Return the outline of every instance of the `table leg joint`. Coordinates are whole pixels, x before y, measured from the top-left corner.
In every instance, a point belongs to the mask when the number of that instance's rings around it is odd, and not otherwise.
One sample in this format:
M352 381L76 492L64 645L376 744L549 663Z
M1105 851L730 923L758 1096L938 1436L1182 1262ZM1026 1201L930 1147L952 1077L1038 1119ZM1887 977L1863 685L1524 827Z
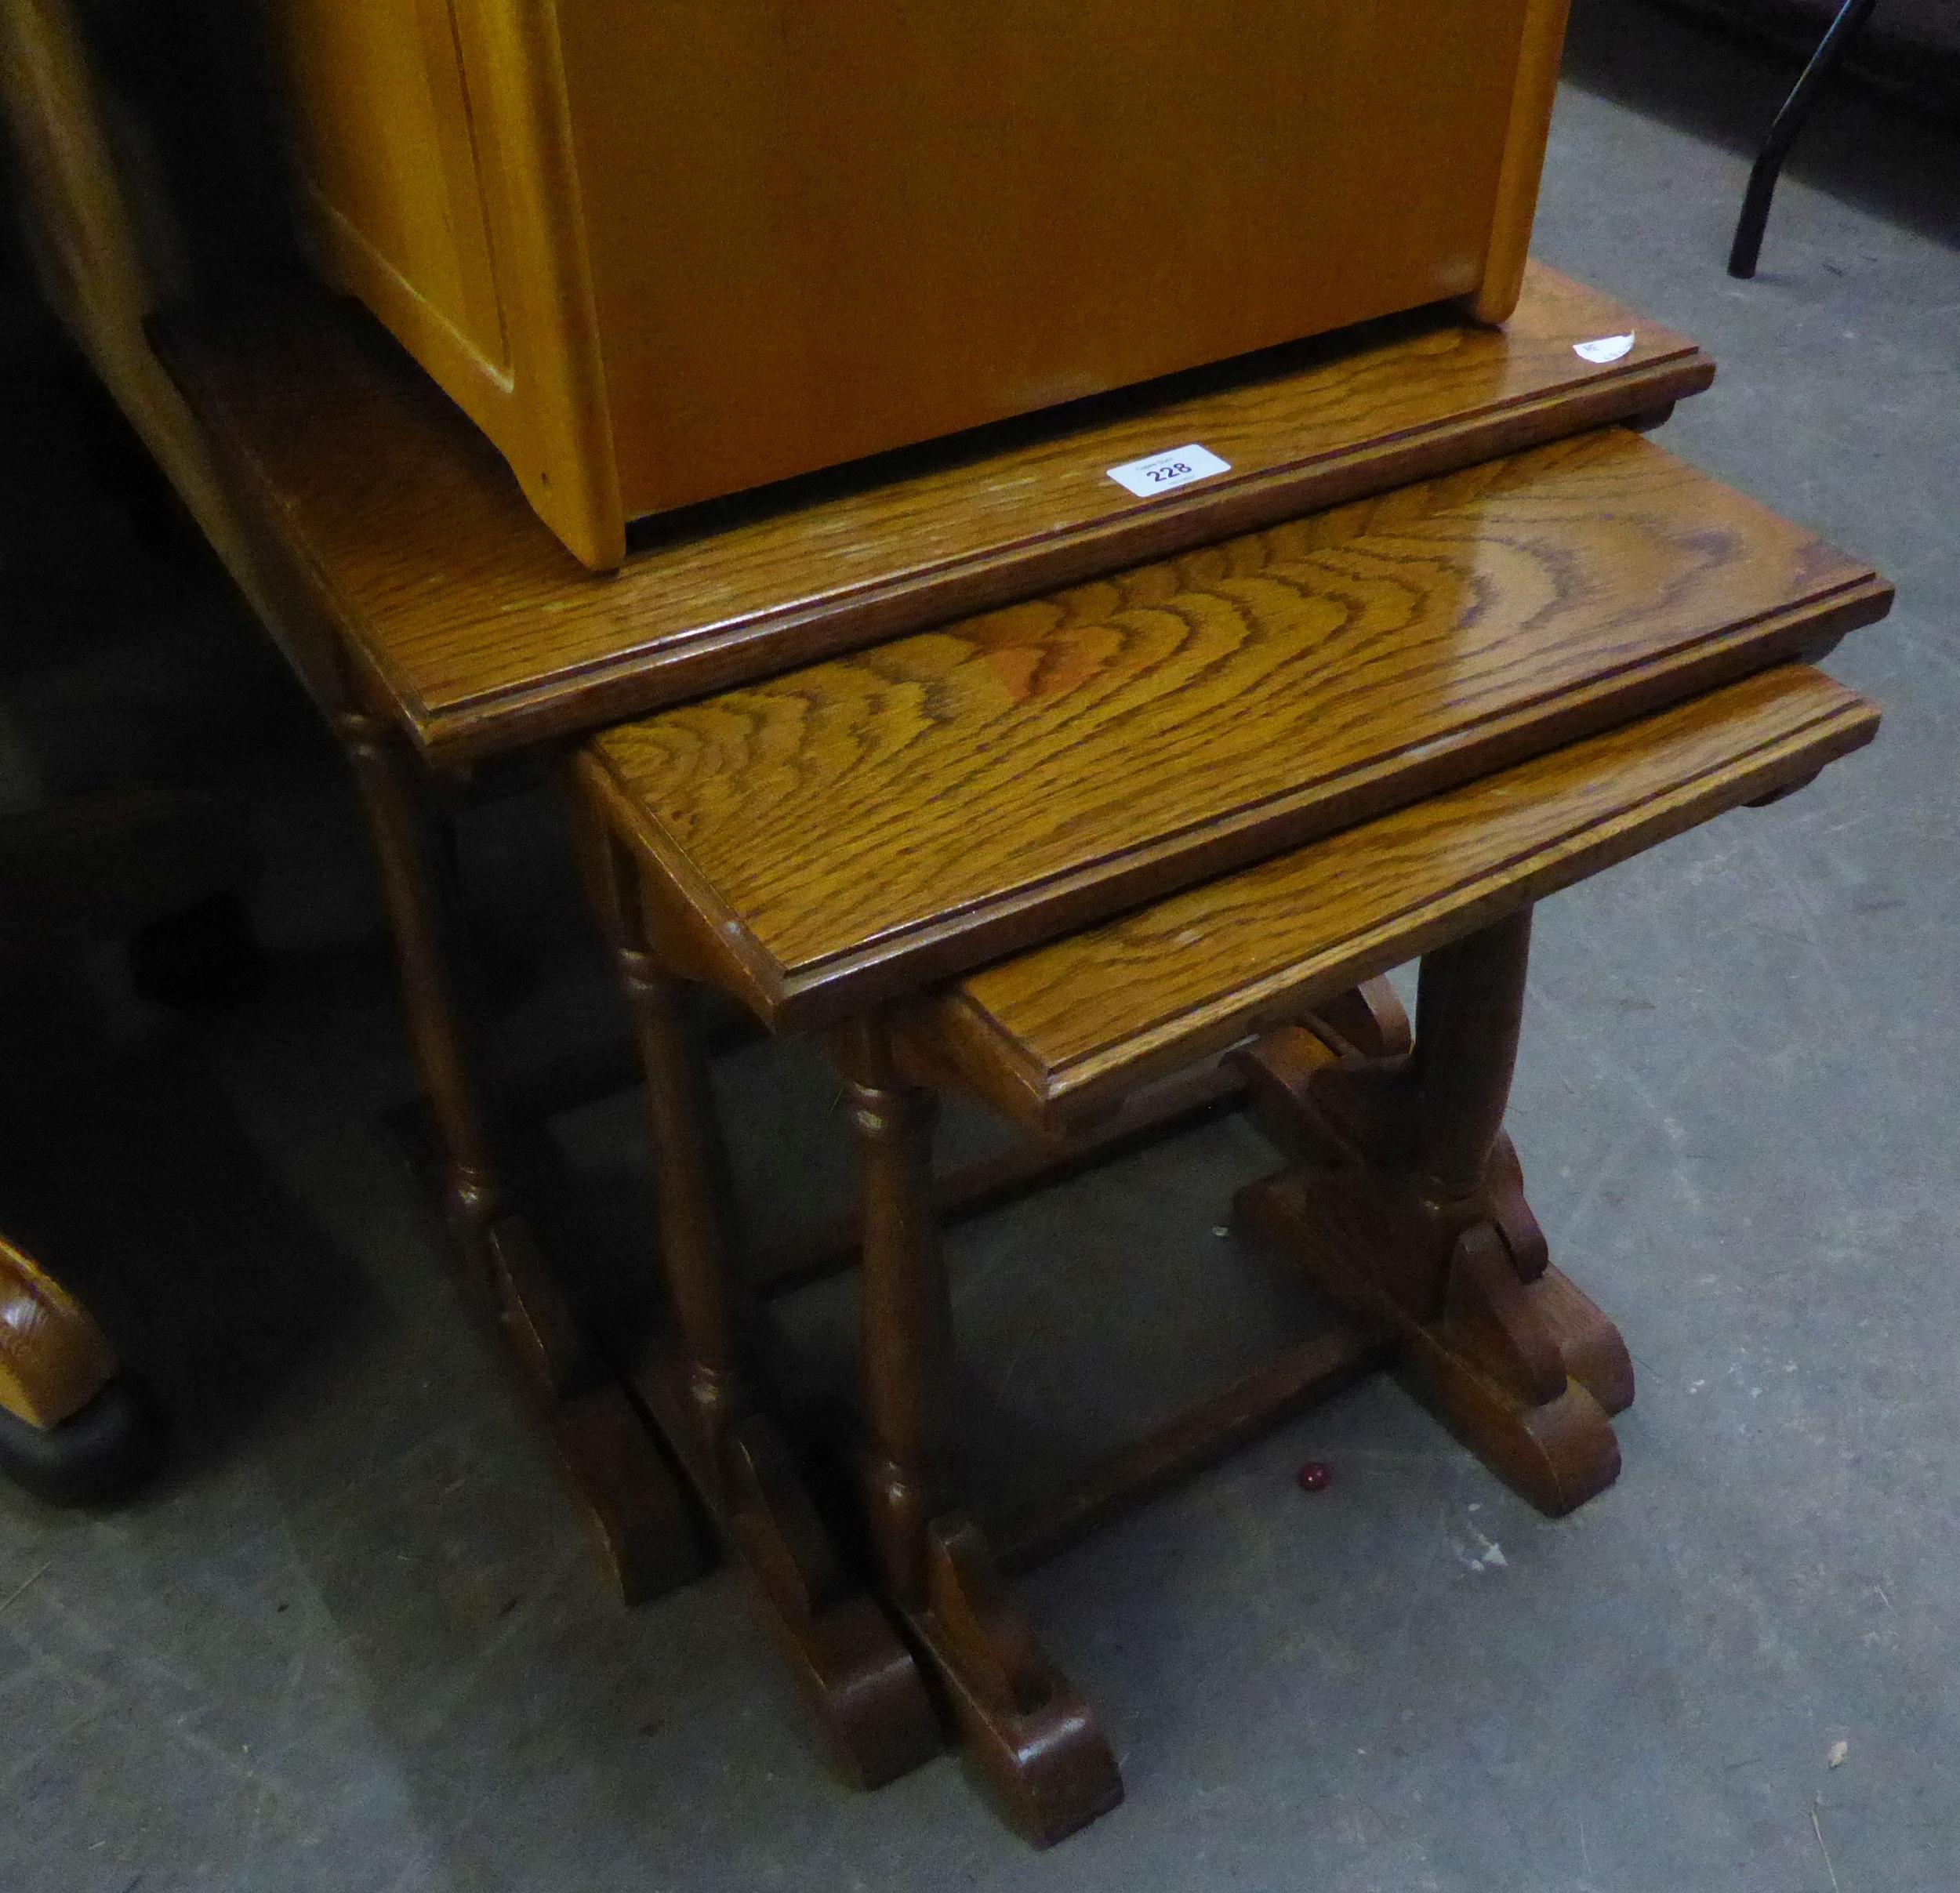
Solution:
M1244 1224L1282 1248L1350 1318L1393 1333L1402 1374L1413 1390L1512 1487L1552 1516L1568 1511L1612 1482L1620 1458L1607 1418L1633 1398L1632 1361L1613 1324L1555 1269L1525 1196L1517 1152L1501 1127L1521 1017L1530 923L1527 910L1425 959L1414 1049L1372 1057L1302 1027L1266 1034L1243 1057L1254 1109L1297 1162L1292 1169L1241 1191L1236 1209Z

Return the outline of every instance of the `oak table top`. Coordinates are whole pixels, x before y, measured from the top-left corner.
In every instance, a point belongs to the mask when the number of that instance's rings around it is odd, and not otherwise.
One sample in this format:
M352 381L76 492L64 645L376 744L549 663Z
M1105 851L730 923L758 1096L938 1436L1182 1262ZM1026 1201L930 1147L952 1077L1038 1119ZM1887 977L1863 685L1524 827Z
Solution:
M820 664L604 731L588 743L580 767L669 899L673 942L775 1029L806 1029L890 999L1769 665L1819 652L1888 609L1891 589L1866 566L1624 428L1575 437Z
M1714 365L1692 343L1545 267L1534 265L1518 312L1502 331L1479 327L1441 306L658 521L617 575L586 573L535 519L498 455L377 325L352 305L321 296L200 327L176 320L158 334L169 367L232 474L234 491L294 582L295 605L350 655L369 708L398 722L434 761L462 763L581 731L905 633L1610 422L1652 414L1709 384ZM1229 463L1229 471L1174 492L1139 499L1107 477L1110 467L1195 442ZM1577 344L1624 335L1632 340L1618 358L1598 363L1575 354Z
M1876 735L1878 707L1809 665L1783 665L1409 806L979 972L921 1004L909 1028L953 1054L966 1080L1011 1117L1051 1131L1115 1103L1140 1083L1182 1068L1463 934L1486 918L1541 899L1726 811L1796 785Z

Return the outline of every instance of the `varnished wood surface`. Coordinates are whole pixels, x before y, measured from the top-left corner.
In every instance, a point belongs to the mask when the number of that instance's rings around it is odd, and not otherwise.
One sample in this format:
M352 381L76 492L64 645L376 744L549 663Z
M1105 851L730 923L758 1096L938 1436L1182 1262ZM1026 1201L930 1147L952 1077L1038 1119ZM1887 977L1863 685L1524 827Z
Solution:
M1008 1821L1036 1844L1050 1844L1114 1806L1123 1794L1118 1764L1094 1710L1043 1649L1035 1630L1007 1597L986 1539L958 1507L956 1473L948 1450L955 1389L953 1313L932 1186L931 1130L936 1101L898 1072L883 1021L868 1017L834 1035L831 1050L844 1081L859 1160L863 1250L858 1282L859 1381L864 1433L857 1466L860 1503L882 1594L935 1671L974 1772L991 1790Z
M119 1371L116 1354L107 1336L82 1304L24 1252L0 1235L0 1409L39 1430L55 1427L80 1411Z
M418 354L435 349L460 353L507 395L510 356L493 276L491 245L456 36L445 0L279 0L273 15L288 82L278 92L309 208L322 227L315 234L333 253L334 275L370 299Z
M499 446L537 512L588 564L617 564L627 520L1447 298L1470 298L1486 320L1508 314L1530 225L1566 0L1372 0L1364 6L1160 8L1140 21L1134 0L862 0L829 8L777 0L268 0L310 219L332 277L363 296Z
M347 712L343 626L310 603L283 544L266 533L252 499L154 354L143 325L154 300L135 214L157 180L127 176L127 162L143 147L111 134L69 0L0 0L0 89L16 164L16 196L48 298L177 490L283 653L325 711ZM453 1230L468 1245L470 1286L491 1287L498 1329L511 1344L524 1386L593 1526L624 1600L635 1602L699 1573L699 1552L680 1491L622 1389L602 1385L564 1300L519 1217L495 1215L503 1194L483 1131L485 1109L470 1068L446 946L433 924L437 906L412 783L393 767L401 735L349 717L339 728L363 784L399 952L410 1028L446 1148L439 1188ZM104 1441L118 1440L117 1474L140 1471L154 1456L157 1436L147 1407L125 1377L89 1384L113 1356L78 1375L74 1363L89 1359L71 1321L34 1328L16 1298L13 1319L0 1311L0 1355L9 1327L19 1344L11 1372L26 1375L44 1415L93 1401L82 1461L68 1466L60 1496L106 1496ZM8 1405L9 1365L0 1360L0 1408ZM27 1413L25 1391L10 1410ZM47 1375L62 1363L54 1394Z
M1523 285L1571 0L1541 0L1527 12L1521 35L1516 76L1497 186L1497 205L1483 281L1471 306L1479 320L1499 323L1509 318Z
M1301 1161L1296 1169L1238 1192L1234 1220L1276 1242L1348 1318L1396 1336L1400 1368L1416 1391L1502 1481L1551 1516L1562 1515L1613 1482L1621 1462L1609 1416L1634 1398L1633 1363L1613 1323L1551 1268L1546 1240L1526 1199L1519 1156L1502 1128L1523 1015L1533 909L1517 904L1422 954L1411 1053L1356 1056L1295 1026L1260 1035L1243 1058L1255 1097Z
M307 245L325 280L365 300L496 445L536 514L588 566L610 570L624 557L625 522L604 390L556 20L546 0L270 0L277 111L285 128L294 206Z
M1610 429L1331 511L618 727L593 740L584 764L614 823L655 865L673 940L690 941L699 975L720 981L777 1028L797 1028L923 985L1776 662L1806 654L1884 612L1890 592L1867 568L1632 434Z
M1865 699L1806 665L1773 670L1382 818L981 973L916 1012L909 1028L989 1100L1022 1121L1053 1128L1149 1079L1218 1050L1517 905L1531 902L1707 819L1809 775L1873 738L1879 712Z
M1493 241L1528 233L1531 203L1498 195L1528 17L1534 52L1563 9L1553 0L1371 0L1365 7L1166 6L1139 16L1134 0L867 0L814 8L805 0L585 0L558 7L566 85L622 494L629 514L656 511L1481 288Z
M778 511L689 515L612 579L593 578L537 523L499 456L371 321L328 299L164 336L178 380L235 475L234 484L328 637L346 642L371 702L440 760L461 760L594 727L944 620L1607 422L1650 412L1708 386L1714 366L1690 342L1548 269L1533 267L1517 314L1501 332L1435 310L1366 327L1190 385L1155 389L1097 413L1063 415L1033 437L1013 430L964 444L962 461L877 469L874 483L776 495ZM1232 463L1230 474L1145 502L1105 478L1110 466L1197 441ZM1576 342L1627 332L1637 339L1622 361L1597 366L1574 355Z

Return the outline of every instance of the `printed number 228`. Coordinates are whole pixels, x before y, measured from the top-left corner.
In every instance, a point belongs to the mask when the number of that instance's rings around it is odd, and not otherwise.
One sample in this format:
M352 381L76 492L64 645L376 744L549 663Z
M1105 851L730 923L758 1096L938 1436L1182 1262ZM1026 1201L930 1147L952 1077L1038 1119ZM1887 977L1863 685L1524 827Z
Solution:
M1181 461L1149 469L1148 477L1154 483L1160 483L1187 475L1192 471L1189 465Z

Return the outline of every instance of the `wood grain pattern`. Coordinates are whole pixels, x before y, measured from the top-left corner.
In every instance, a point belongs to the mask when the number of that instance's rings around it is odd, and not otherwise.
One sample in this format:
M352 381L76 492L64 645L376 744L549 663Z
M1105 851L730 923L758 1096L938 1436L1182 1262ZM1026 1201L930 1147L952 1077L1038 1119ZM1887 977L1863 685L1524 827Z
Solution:
M610 580L592 578L538 524L499 457L372 322L326 299L212 326L166 330L165 350L186 394L237 476L234 484L328 637L346 641L375 710L395 717L438 760L460 760L601 725L824 656L1613 420L1646 413L1708 386L1714 366L1691 343L1547 269L1534 267L1515 316L1499 332L1437 309L1368 326L1278 356L963 443L949 452L773 495L773 510L691 515ZM1105 478L1109 466L1196 439L1232 462L1229 476L1145 502ZM1577 358L1575 342L1631 330L1639 339L1626 358L1602 367Z
M1508 321L1522 294L1571 0L1534 0L1525 16L1499 176L1490 245L1486 256L1483 278L1470 306L1479 320L1493 323Z
M1126 0L866 0L821 7L799 0L582 0L557 9L626 513L657 512L1481 288L1494 234L1527 0L1387 0L1316 8L1222 0L1198 8Z
M102 120L85 45L66 0L5 0L0 5L0 89L17 160L18 197L49 298L310 691L336 723L361 778L401 963L410 1032L445 1141L442 1188L457 1231L470 1238L469 1286L493 1289L495 1324L517 1358L520 1379L593 1525L624 1600L637 1602L699 1573L700 1554L680 1490L621 1389L593 1384L593 1369L567 1304L519 1217L487 1214L503 1195L484 1130L487 1110L466 1055L448 953L430 924L438 908L413 783L395 774L393 752L408 749L396 726L379 731L348 716L341 626L321 614L283 546L266 534L234 475L154 354L143 323L155 298L139 250L130 207L156 180L129 191ZM107 1498L106 1474L133 1476L154 1458L158 1433L127 1379L116 1379L93 1402L85 1442L41 1489L60 1497ZM45 1373L45 1341L27 1371ZM6 1405L7 1365L0 1361L0 1408ZM424 13L447 0L416 0ZM0 1470L27 1478L13 1460Z
M654 865L677 926L691 927L703 966L778 1029L799 1028L926 984L1771 664L1804 655L1884 612L1890 592L1867 568L1634 435L1610 429L1183 556L604 732L586 752L615 824Z
M492 400L493 417L510 397L507 345L492 272L491 244L448 0L281 0L273 16L290 82L285 100L309 222L331 278L368 299L469 409L480 393Z
M117 1374L119 1363L109 1339L82 1304L24 1252L0 1235L0 1410L43 1431L55 1427L78 1412Z
M1564 0L1387 0L1312 9L1223 0L1200 9L1127 0L858 0L844 7L774 0L266 0L283 44L309 201L336 278L358 292L499 445L539 513L587 563L618 564L628 517L662 511L1446 298L1475 298L1486 316L1508 309L1528 234Z
M515 412L497 437L531 506L577 558L597 570L616 568L626 554L626 530L587 248L583 199L575 167L555 10L539 0L477 0L471 5L448 5L470 88L481 171L497 181L485 203L509 341Z
M859 1382L863 1428L856 1481L866 1531L886 1605L904 1619L915 1646L935 1671L970 1763L1011 1823L1036 1844L1048 1845L1116 1805L1123 1792L1116 1759L1093 1709L1043 1649L1034 1630L1008 1597L984 1536L956 1506L956 1473L948 1450L955 1390L952 1307L933 1195L931 1140L935 1100L898 1072L883 1021L866 1017L833 1035L831 1052L845 1081L859 1161L863 1249L858 1285Z
M1825 763L1872 740L1880 718L1876 706L1807 665L1780 667L1404 809L973 976L955 991L915 1010L906 1028L993 1104L1025 1123L1055 1130L1151 1079L1290 1017L1348 987L1784 785L1806 779Z
M1352 1055L1321 1040L1318 1031L1284 1026L1254 1039L1241 1059L1262 1114L1301 1159L1296 1168L1238 1191L1232 1213L1238 1225L1275 1242L1348 1318L1394 1335L1403 1373L1417 1393L1507 1485L1551 1516L1560 1516L1612 1483L1621 1463L1609 1416L1632 1400L1632 1361L1613 1324L1552 1269L1544 1236L1524 1195L1522 1167L1502 1122L1515 1063L1526 985L1533 907L1514 904L1422 954L1414 1043L1409 1055Z

